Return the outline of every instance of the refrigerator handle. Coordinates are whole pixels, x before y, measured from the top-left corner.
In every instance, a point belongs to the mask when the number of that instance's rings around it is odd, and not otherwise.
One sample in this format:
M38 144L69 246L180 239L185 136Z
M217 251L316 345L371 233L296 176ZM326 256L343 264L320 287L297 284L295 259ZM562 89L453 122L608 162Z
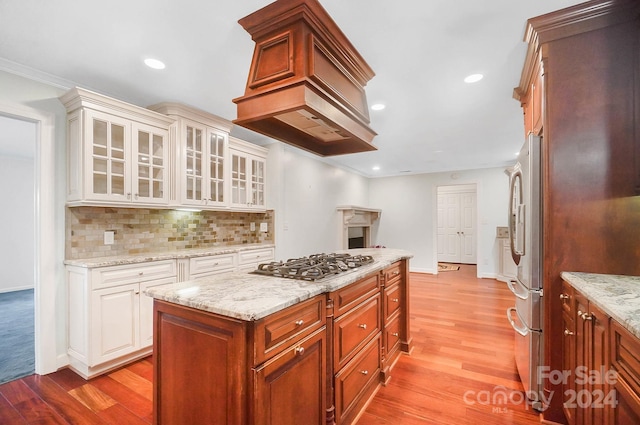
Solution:
M513 311L514 313L515 311L517 315L517 311L516 308L512 307L511 307L506 310L508 320L515 331L522 336L526 337L530 330L526 327L519 327L512 318Z
M524 218L518 213L522 213L521 209L522 203L522 171L517 167L510 176L509 187L508 223L510 251L515 264L519 266L521 257L523 253L518 251L524 246L523 236L523 227L521 221Z
M509 279L507 282L507 286L516 297L522 299L522 300L526 300L528 298L528 294L526 294L524 295L517 292L513 284L518 282L512 279Z

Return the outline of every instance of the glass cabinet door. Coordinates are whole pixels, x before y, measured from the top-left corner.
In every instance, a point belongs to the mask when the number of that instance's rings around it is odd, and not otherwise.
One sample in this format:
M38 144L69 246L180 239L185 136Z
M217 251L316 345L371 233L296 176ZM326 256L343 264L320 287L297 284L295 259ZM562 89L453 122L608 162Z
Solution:
M129 177L127 173L127 167L129 143L129 123L117 117L93 111L87 111L87 138L90 142L91 154L87 177L87 197L93 199L122 201L126 199Z
M208 153L209 175L208 174L209 184L209 201L213 204L223 204L225 201L224 185L225 175L224 161L226 148L226 138L224 135L213 132L209 133Z
M247 158L244 156L236 154L232 154L231 190L232 204L246 206L247 202Z
M258 159L252 159L251 162L252 166L251 171L251 202L252 206L259 207L265 207L265 161Z
M184 152L185 158L185 167L184 172L185 184L183 196L185 203L200 205L204 201L203 186L203 168L204 148L203 137L205 132L202 128L198 128L194 126L186 125L185 146Z
M153 203L166 203L168 200L168 194L165 185L167 184L168 168L168 133L164 130L140 124L134 124L133 129L134 140L133 149L134 155L132 169L134 178L132 200Z

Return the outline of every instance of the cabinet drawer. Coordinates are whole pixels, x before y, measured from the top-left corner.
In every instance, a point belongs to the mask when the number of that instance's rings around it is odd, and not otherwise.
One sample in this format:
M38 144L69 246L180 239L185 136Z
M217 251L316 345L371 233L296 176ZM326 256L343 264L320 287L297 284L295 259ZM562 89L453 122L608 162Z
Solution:
M356 351L366 344L368 340L379 332L380 328L380 296L377 295L361 305L342 316L334 322L334 371L338 371L342 367L352 358Z
M349 423L345 418L355 415L366 402L373 392L379 382L380 372L380 335L369 343L341 372L336 375L335 382L336 423Z
M611 319L611 338L610 342L611 352L611 363L621 377L625 380L636 395L640 395L640 340L633 335L617 322Z
M284 349L324 325L326 318L326 299L324 295L320 295L311 299L295 305L284 310L273 314L257 322L255 326L255 365L259 364L275 355Z
M177 276L175 260L163 260L145 263L95 268L91 270L92 283L93 289L147 281L161 278Z
M235 266L235 254L224 254L222 255L218 255L190 258L189 271L190 276L203 273L213 274L211 272L232 271Z
M264 249L257 249L253 250L241 251L238 253L239 263L240 265L244 264L255 263L262 263L266 262L273 261L274 257L274 248L266 248Z
M390 287L385 288L384 294L385 296L385 302L384 306L385 314L384 313L385 322L388 321L391 316L400 309L401 305L401 287L398 282Z
M334 304L334 316L338 317L345 313L373 294L379 291L380 285L379 275L375 273L375 275L367 277L335 292L331 294Z
M385 280L387 286L391 285L399 281L402 275L402 262L396 262L384 270Z
M562 291L560 296L560 300L564 311L572 315L575 310L575 292L573 287L567 282L563 281L562 287Z
M400 342L400 324L399 315L393 318L385 327L384 332L384 341L385 351L387 354L387 358L392 357L393 353L398 349Z

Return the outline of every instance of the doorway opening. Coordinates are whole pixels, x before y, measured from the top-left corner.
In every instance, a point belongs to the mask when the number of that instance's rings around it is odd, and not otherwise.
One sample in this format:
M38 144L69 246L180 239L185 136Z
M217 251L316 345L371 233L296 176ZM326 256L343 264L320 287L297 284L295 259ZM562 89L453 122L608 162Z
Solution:
M0 196L4 201L7 208L0 209L0 231L3 236L0 247L0 335L4 343L0 348L0 383L7 382L34 373L35 369L35 310L34 306L35 270L35 168L36 124L32 122L0 115Z
M476 184L460 184L462 185L439 186L437 190L437 263L477 264L477 191Z

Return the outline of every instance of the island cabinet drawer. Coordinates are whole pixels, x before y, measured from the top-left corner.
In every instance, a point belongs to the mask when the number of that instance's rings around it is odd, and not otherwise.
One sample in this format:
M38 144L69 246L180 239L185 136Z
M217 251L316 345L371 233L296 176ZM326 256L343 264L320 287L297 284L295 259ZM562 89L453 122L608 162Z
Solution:
M235 254L222 254L220 255L215 255L191 258L189 261L189 272L190 276L207 273L226 271L232 271L235 266Z
M323 294L282 310L256 322L254 330L255 356L254 366L260 364L310 334L324 325L326 321L326 298Z
M341 424L346 423L350 423L359 412L375 390L379 381L380 373L380 362L381 342L380 335L369 342L364 349L335 376L335 397L336 423Z
M375 275L369 276L330 294L334 304L334 317L338 317L355 307L360 303L368 298L372 295L379 292L380 288L380 282L379 275L377 272Z
M399 283L397 283L389 287L386 287L384 293L384 314L385 322L388 321L391 316L400 309L401 305L401 287Z
M400 344L400 324L399 315L391 319L384 329L384 341L385 351L387 354L387 359L389 359L397 350Z
M560 301L564 312L568 314L573 315L575 308L575 291L573 287L567 282L563 280L562 285L562 291L560 295Z
M91 270L91 276L93 289L108 287L159 279L169 277L173 277L177 275L176 268L176 260L161 260L142 263L113 266L95 268Z
M380 332L380 295L378 294L334 321L334 372L340 370L355 354L360 349L373 337Z
M399 282L402 275L402 265L403 263L399 261L386 268L384 271L385 281L387 286L388 286L394 283Z

